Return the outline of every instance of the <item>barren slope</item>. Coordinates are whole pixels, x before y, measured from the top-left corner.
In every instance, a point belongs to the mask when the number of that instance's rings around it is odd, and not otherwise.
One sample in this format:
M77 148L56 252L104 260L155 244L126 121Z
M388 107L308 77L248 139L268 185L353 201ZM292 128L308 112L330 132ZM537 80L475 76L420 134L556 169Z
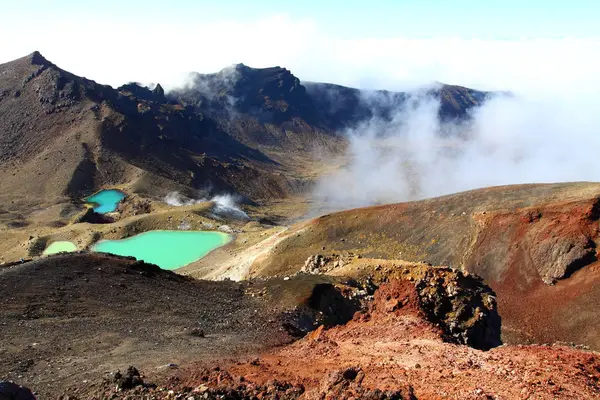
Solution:
M54 398L75 388L88 387L83 380L100 384L106 373L133 364L154 375L160 375L169 363L179 364L256 354L260 350L286 343L309 330L319 321L346 321L352 317L353 309L331 283L335 278L307 276L285 281L280 279L243 283L198 281L135 260L98 254L71 254L50 257L10 267L0 267L0 297L3 301L0 311L0 360L0 379L11 379L31 387L47 398Z
M600 316L600 270L596 250L598 244L600 183L571 183L570 184L524 185L488 188L422 201L351 210L324 216L292 227L288 237L280 242L264 257L256 260L250 270L253 275L292 274L300 269L312 254L355 253L367 257L421 261L464 269L479 274L498 294L500 313L504 319L504 338L512 342L546 342L561 341L581 343L600 350L600 337L595 322Z

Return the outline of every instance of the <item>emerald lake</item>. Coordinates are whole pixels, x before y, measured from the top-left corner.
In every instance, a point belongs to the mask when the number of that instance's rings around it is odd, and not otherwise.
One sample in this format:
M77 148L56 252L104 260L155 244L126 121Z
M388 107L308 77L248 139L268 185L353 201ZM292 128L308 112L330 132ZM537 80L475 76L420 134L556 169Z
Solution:
M171 270L179 268L198 260L213 250L229 242L230 236L221 232L205 231L182 231L156 230L143 233L121 240L104 240L99 242L92 247L93 251L133 257L146 262L155 264L164 269Z
M86 202L94 204L93 210L98 213L102 214L115 211L120 201L125 197L125 193L115 189L109 189L100 191L91 196L87 197L85 200Z

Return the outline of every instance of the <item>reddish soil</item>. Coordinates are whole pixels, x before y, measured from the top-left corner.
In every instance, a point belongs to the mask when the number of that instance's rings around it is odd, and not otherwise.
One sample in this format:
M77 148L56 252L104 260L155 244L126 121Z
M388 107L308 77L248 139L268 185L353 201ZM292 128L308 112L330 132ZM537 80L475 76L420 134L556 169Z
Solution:
M226 368L206 368L206 364L184 369L176 373L162 390L171 390L185 398L201 398L203 393L212 396L227 394L232 398L293 399L355 399L362 398L385 399L534 399L581 399L600 397L600 355L563 346L502 346L486 352L460 345L443 342L441 329L426 321L413 283L406 281L393 281L377 290L368 311L357 313L351 322L327 330L321 327L294 344L265 353L259 358L244 362L221 364ZM146 391L150 398L157 394L156 390L138 389L138 393Z

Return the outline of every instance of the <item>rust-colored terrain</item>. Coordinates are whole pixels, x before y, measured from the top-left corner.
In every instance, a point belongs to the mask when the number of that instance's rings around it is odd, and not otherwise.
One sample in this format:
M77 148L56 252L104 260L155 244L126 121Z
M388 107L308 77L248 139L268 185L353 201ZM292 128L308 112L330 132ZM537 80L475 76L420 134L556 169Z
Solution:
M466 270L480 275L497 293L500 313L503 318L503 338L510 343L551 343L557 341L572 342L600 349L600 333L595 322L600 316L600 268L596 250L598 242L600 185L593 183L573 183L569 184L528 185L487 188L428 200L344 211L324 216L292 227L287 238L279 242L267 256L257 259L250 269L250 275L292 274L301 269L308 257L314 254L356 254L366 257L420 261Z
M323 325L291 345L261 352L257 357L239 361L205 362L183 368L155 387L138 386L128 391L115 391L108 378L103 390L95 395L125 397L133 395L160 399L166 393L183 398L342 399L473 399L506 398L515 399L594 398L600 395L600 358L597 353L587 352L564 346L503 346L484 351L462 344L476 338L487 340L476 344L498 346L499 326L493 293L475 278L446 268L435 268L420 264L404 264L400 266L387 265L378 269L379 277L373 282L374 294L363 298L363 307L346 323L328 328ZM449 328L459 335L448 335ZM384 276L387 283L377 284Z
M500 346L500 321L494 292L474 275L447 268L412 263L362 259L336 269L341 274L352 274L354 278L303 273L288 279L275 278L252 280L240 283L196 281L141 262L104 255L76 254L53 257L0 269L0 293L5 300L0 319L4 334L0 339L0 353L5 361L0 372L3 376L32 388L43 398L150 398L218 399L223 398L300 399L380 399L593 398L600 395L600 357L598 353L565 346Z

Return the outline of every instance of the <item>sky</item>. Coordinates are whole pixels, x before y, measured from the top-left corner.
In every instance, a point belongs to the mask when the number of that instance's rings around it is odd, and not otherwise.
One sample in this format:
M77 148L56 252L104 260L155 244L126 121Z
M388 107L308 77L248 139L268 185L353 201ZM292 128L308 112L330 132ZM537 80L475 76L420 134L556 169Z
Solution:
M600 3L593 0L541 0L516 1L448 0L298 1L203 1L183 0L175 2L130 0L93 2L64 0L34 1L3 3L0 18L0 63L24 56L36 50L62 68L97 81L115 86L131 81L146 83L159 82L168 88L182 84L190 71L215 72L229 65L240 62L253 67L281 66L289 69L302 80L323 81L364 88L403 89L436 81L484 89L539 93L549 92L600 91Z

